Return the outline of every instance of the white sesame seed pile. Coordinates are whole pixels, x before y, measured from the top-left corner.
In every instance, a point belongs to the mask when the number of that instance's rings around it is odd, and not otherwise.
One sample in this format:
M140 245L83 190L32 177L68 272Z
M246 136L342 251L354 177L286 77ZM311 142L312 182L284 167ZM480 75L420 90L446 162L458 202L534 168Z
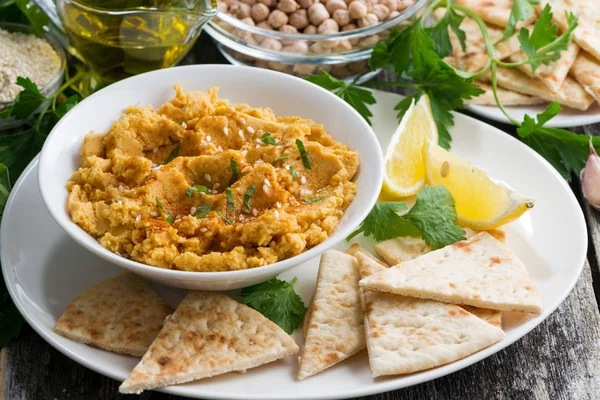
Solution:
M28 77L41 89L47 85L58 72L60 68L60 59L58 55L52 47L47 41L32 34L28 34L17 32L10 32L0 29L0 101L12 101L23 88L15 83L18 76Z

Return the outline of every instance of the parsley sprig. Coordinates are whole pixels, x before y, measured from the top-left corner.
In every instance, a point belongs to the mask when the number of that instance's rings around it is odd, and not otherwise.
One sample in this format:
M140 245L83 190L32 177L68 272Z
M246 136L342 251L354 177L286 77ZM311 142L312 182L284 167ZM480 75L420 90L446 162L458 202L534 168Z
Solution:
M546 65L560 58L560 52L566 50L570 43L573 30L577 27L577 18L570 12L566 12L567 29L561 34L554 23L550 4L544 7L532 28L520 28L517 37L526 59L518 62L507 62L497 59L493 46L514 36L518 22L530 20L538 0L513 0L508 24L501 39L495 43L490 40L485 22L469 8L456 4L449 0L434 0L421 15L401 30L393 30L388 38L374 47L369 64L373 70L382 68L394 73L403 80L398 82L373 81L362 85L389 85L409 88L415 90L396 105L397 119L401 120L411 103L424 95L428 96L435 121L438 129L439 145L447 149L451 147L451 136L447 128L455 124L451 111L465 107L465 101L484 93L473 81L477 78L489 72L493 93L498 107L517 128L519 138L547 159L565 179L569 180L574 175L578 176L589 153L586 146L589 138L566 130L546 127L546 123L559 113L561 107L555 102L535 118L526 115L522 121L518 121L508 114L497 96L497 71L498 67L513 68L528 64L534 73L540 65ZM464 18L471 18L480 28L489 62L479 71L471 72L460 71L442 60L452 52L449 31L453 32L464 50L466 35L459 27ZM369 123L372 115L367 107L376 101L369 92L358 84L360 76L350 83L343 83L322 70L319 75L312 75L305 79L333 92L353 106ZM447 7L444 16L436 23L430 26L423 25L433 10L442 6ZM593 137L593 146L600 151L600 138Z
M274 145L277 143L275 139L271 137L272 133L270 132L266 132L262 135L261 140L262 142L266 144Z
M290 334L301 325L307 309L299 295L295 292L294 287L297 277L288 282L274 278L265 282L242 289L241 294L241 302L256 310L278 325L289 334Z
M362 232L366 236L372 236L378 241L388 240L401 236L409 236L420 235L428 246L435 250L465 239L465 232L457 223L457 219L454 200L449 191L444 186L440 185L436 187L426 186L416 195L417 199L413 207L409 211L406 202L378 202L356 231L346 239L350 240Z

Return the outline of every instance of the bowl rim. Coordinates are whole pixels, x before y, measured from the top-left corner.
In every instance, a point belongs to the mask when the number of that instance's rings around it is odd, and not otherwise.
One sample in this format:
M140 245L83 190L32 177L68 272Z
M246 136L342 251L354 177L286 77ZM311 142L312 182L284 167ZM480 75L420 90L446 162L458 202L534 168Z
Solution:
M320 92L331 101L340 102L349 114L353 114L361 121L362 127L367 133L364 139L365 143L369 142L378 156L372 160L362 160L361 165L369 164L369 179L379 182L379 187L383 181L383 155L377 138L371 127L356 110L334 94L301 78L271 70L245 66L217 64L200 64L175 67L153 71L127 78L106 87L86 98L72 109L57 123L48 136L40 153L38 177L38 184L45 207L60 227L74 240L80 245L94 254L108 261L134 272L138 272L144 275L153 275L156 279L169 278L182 280L187 278L208 281L219 281L224 279L239 280L251 279L260 276L275 276L284 271L320 255L343 240L348 235L364 220L376 202L379 195L378 191L368 194L361 210L344 227L344 236L331 241L331 235L324 241L298 255L264 266L240 270L211 272L199 271L186 271L160 268L125 258L116 254L100 245L98 241L77 225L69 217L68 226L64 224L48 193L45 189L48 184L47 175L52 176L52 165L48 158L49 149L54 137L68 121L68 115L76 112L81 105L92 102L98 93L117 89L121 83L137 80L146 75L154 75L153 81L160 82L160 75L171 69L218 69L223 68L240 70L241 74L247 73L273 75L277 75L284 80L298 80L311 87L315 91ZM355 150L360 154L360 147ZM93 241L85 240L92 237Z
M24 24L11 22L0 22L0 28L12 32L17 32L28 33L44 39L48 42L57 54L60 60L60 65L58 71L45 86L39 89L42 94L47 95L51 94L52 88L57 85L57 82L63 79L67 61L65 52L58 37L50 31L47 31L42 34L38 34L33 27ZM8 106L16 100L16 98L8 101L0 101L0 107Z
M236 18L222 11L218 11L215 18L209 21L208 25L214 28L214 25L218 25L216 19L224 20L228 24L238 29L271 38L294 40L304 40L320 41L331 40L352 39L375 34L389 28L396 26L411 17L427 3L427 0L416 0L413 4L405 9L397 16L391 19L369 26L353 30L345 31L329 34L310 34L281 32L274 30L270 30L261 28L247 24Z

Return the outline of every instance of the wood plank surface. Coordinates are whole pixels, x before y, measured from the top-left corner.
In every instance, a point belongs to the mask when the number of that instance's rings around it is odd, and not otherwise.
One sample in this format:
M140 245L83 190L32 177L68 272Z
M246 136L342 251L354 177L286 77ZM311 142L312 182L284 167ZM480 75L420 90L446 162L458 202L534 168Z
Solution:
M597 255L600 250L600 213L585 207L590 229L590 263L585 265L582 275L573 291L554 313L532 332L506 349L470 367L431 382L392 392L361 398L362 400L455 399L547 399L584 400L597 398L600 388L600 315L596 298L600 282ZM22 337L8 346L7 350L0 352L0 400L59 399L107 400L136 398L117 394L119 383L94 372L74 362L51 347L26 325ZM204 33L185 63L227 63ZM181 399L156 392L146 392L137 398L172 400ZM600 124L591 127L579 128L578 132L600 135ZM504 124L490 123L513 135L514 127ZM574 192L581 198L577 183L573 183Z

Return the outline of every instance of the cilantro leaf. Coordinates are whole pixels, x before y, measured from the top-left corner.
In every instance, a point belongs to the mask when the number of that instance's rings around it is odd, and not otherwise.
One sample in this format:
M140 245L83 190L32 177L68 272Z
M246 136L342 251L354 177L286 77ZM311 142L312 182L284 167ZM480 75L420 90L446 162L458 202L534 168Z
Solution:
M203 193L207 193L209 192L207 187L203 185L193 185L188 188L185 193L186 197L191 198L194 192Z
M297 278L295 278L289 283L285 281L274 278L265 282L242 289L241 294L241 302L256 310L275 323L289 334L290 334L301 325L307 309L299 295L295 292L294 287Z
M461 240L465 240L465 232L457 223L457 218L454 199L448 190L444 186L440 185L436 187L428 186L424 186L421 191L417 193L416 203L405 216L414 226L418 228L425 243L433 249L438 249Z
M262 135L261 140L262 142L266 144L274 145L277 143L276 140L270 137L272 133L270 132L266 132Z
M206 217L212 210L210 205L208 204L200 204L200 205L196 207L196 212L194 213L194 217L201 219L206 218Z
M248 188L244 196L244 202L243 209L246 213L250 213L251 209L250 204L250 200L254 193L257 187L253 184L251 184Z
M408 208L406 202L377 202L373 208L357 230L352 233L346 240L348 241L362 232L364 236L374 236L375 240L380 241L395 238L401 236L416 235L420 232L412 223L402 216L398 215L399 212L405 212Z
M531 16L534 11L534 7L532 6L539 4L539 0L513 0L509 20L502 37L498 42L502 42L510 37L514 34L516 29L516 25L521 21L525 21Z
M234 207L234 201L232 193L230 189L226 187L225 192L225 193L227 201L227 207L226 212L229 213L233 211Z
M316 196L312 197L308 197L303 199L303 201L309 204L311 204L319 201L327 197L325 196Z
M306 149L303 142L299 139L296 139L295 143L298 149L302 159L304 167L309 170L312 170L311 162Z
M231 178L229 184L229 186L232 186L238 179L239 174L238 167L236 160L232 159L231 162L232 177Z
M307 80L332 92L352 106L370 125L372 114L367 106L377 103L373 95L369 90L361 88L353 83L348 84L332 76L324 70L320 70L320 75L312 74L305 78Z
M436 24L426 30L432 39L437 53L442 58L447 57L452 52L452 45L449 34L449 28L454 32L460 43L463 52L466 51L466 33L459 28L465 16L460 15L453 9L449 7L444 15Z
M180 149L180 145L177 145L171 152L168 157L165 163L166 164L170 163L172 161L178 156Z
M69 111L78 103L78 99L76 95L72 95L74 96L71 96L65 101L58 106L53 112L57 120L61 118Z

